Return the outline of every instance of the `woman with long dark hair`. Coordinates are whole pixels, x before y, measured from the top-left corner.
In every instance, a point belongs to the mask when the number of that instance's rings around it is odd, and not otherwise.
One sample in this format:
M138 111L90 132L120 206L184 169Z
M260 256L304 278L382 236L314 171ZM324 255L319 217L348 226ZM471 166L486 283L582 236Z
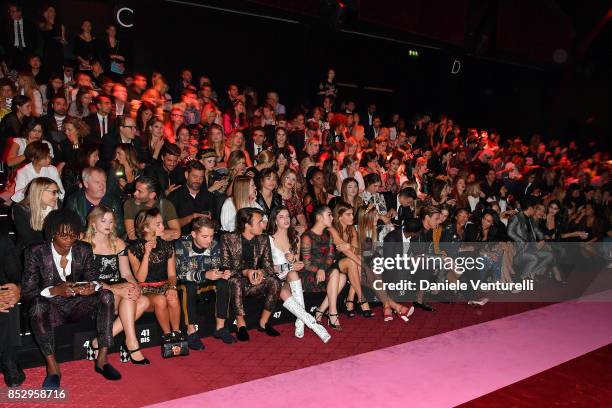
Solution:
M107 193L125 198L134 193L136 180L142 175L135 148L130 143L121 143L115 147L115 157L111 164L107 179Z
M324 174L326 191L327 191L337 196L340 194L338 175L339 169L338 161L334 158L327 158L323 163L322 169Z
M312 167L308 169L306 178L307 182L307 193L304 197L303 202L307 217L312 224L314 221L313 212L315 207L322 205L326 205L332 197L326 190L325 185L324 173L316 167Z
M304 326L306 325L314 331L325 344L331 337L324 327L317 323L314 317L305 310L302 283L299 273L304 267L304 262L299 260L299 254L300 238L297 231L292 227L290 215L288 209L283 206L277 206L270 214L267 229L269 237L274 268L278 278L284 282L281 290L280 297L284 301L283 306L296 316L295 329L295 336L301 339L304 335Z
M96 39L93 33L91 21L86 19L81 22L81 32L75 37L74 46L74 54L78 61L80 70L85 71L91 70L91 61L98 58L99 53Z
M57 73L61 72L64 61L64 48L67 44L64 25L58 21L55 6L49 5L42 10L42 20L39 27L43 42L42 60L44 61L44 68L47 73Z
M275 172L272 168L265 168L259 174L256 183L258 187L256 202L260 205L266 215L269 216L274 209L282 205L282 197L276 192L278 185L278 178Z
M148 123L154 115L156 111L156 106L147 101L142 101L140 106L136 114L136 127L137 134L141 139L143 145L146 145L147 140L145 136Z
M319 205L313 209L312 214L314 225L302 235L300 248L301 258L304 263L304 267L299 273L301 279L306 290L310 292L318 292L325 290L327 295L314 314L318 323L324 316L328 316L328 325L335 330L342 330L338 317L337 302L338 295L346 283L347 278L346 274L340 272L335 256L336 248L347 249L349 244L345 243L336 245L329 229L332 228L333 218L331 210L325 205Z
M89 107L91 105L94 96L92 88L84 86L85 87L79 87L75 97L70 103L70 106L68 111L68 115L72 117L77 117L82 119L90 114Z
M49 76L49 79L46 85L41 85L40 90L42 95L43 109L44 113L51 113L51 108L49 105L53 98L57 96L67 98L67 95L63 77L60 74L54 73Z
M240 99L236 99L233 103L233 106L229 108L223 116L223 121L225 133L229 134L236 131L242 131L248 127L248 123L246 119L246 111L244 103Z
M274 133L274 139L271 150L276 155L282 152L290 163L292 165L297 165L297 156L295 148L290 144L289 145L287 130L283 127L276 127Z
M66 163L62 169L61 180L66 192L67 197L81 188L82 184L81 174L84 169L90 167L95 167L99 159L99 150L97 145L89 145L87 144L78 148L77 153L76 160L71 162Z
M359 242L358 233L354 225L354 218L353 207L346 203L341 202L335 206L333 213L333 229L330 230L335 242L341 242L349 244L345 249L337 249L336 254L336 258L338 267L341 272L346 274L351 284L345 303L348 317L355 317L356 313L353 305L349 309L349 304L354 305L356 302L361 308L363 317L370 318L375 315L370 309L367 300L364 298L361 283L361 270L362 264L359 249ZM357 295L357 301L355 302L355 295Z
M41 141L49 147L53 158L53 149L51 144L47 141L42 139L44 131L42 122L37 118L24 118L24 124L21 126L20 137L13 138L5 158L6 163L10 167L17 167L23 163L26 159L25 154L26 147L31 143L37 141Z
M180 305L177 294L177 282L175 256L172 243L161 239L164 229L164 223L158 208L143 209L138 213L134 222L138 240L128 248L128 257L134 276L142 290L142 294L150 300L148 311L154 311L158 322L163 332L162 340L165 342L185 339L180 330Z

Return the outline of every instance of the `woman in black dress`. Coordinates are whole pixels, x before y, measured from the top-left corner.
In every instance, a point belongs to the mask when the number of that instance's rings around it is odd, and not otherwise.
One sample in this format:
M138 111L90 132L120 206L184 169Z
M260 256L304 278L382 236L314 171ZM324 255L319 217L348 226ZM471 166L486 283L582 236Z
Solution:
M100 47L105 71L118 79L125 71L125 60L123 46L121 46L121 42L117 39L117 27L114 25L109 25L106 29L106 35Z
M43 45L42 59L44 64L43 67L48 75L61 73L64 60L64 48L67 43L65 36L65 27L57 21L55 7L51 6L47 6L42 13L43 20L40 25L40 29Z
M99 58L98 48L96 39L92 31L92 23L88 20L84 20L81 25L81 33L75 38L74 47L74 54L78 61L80 70L85 71L91 71L91 61Z
M135 330L135 322L149 306L149 299L145 296L141 296L141 289L132 275L127 255L127 248L124 241L117 237L114 212L111 208L101 205L93 209L88 217L88 226L83 240L91 244L94 253L92 265L97 274L96 280L102 284L103 288L111 291L114 296L115 311L118 316L113 323L113 336L117 336L121 331L125 331L125 341L122 347L122 362L130 361L134 364L142 365L151 363L141 354ZM88 343L88 359L95 359L94 353L97 349L97 340L94 339Z
M276 172L271 168L267 168L260 172L256 180L257 181L258 189L256 201L263 209L267 217L269 217L274 208L283 205L282 197L276 192L278 185L278 178Z
M180 315L181 311L177 293L177 282L175 256L172 243L161 239L164 229L164 224L160 212L156 207L139 211L135 219L135 225L137 241L128 248L128 257L135 277L142 289L142 294L149 298L150 304L148 311L154 311L159 324L163 332L163 342L184 339L180 329Z
M325 288L327 295L315 313L316 319L319 323L329 307L328 318L328 323L331 328L338 330L343 329L338 320L337 299L347 281L347 274L341 273L336 258L336 249L347 250L350 244L335 245L329 228L332 228L333 218L331 210L325 204L314 208L312 213L314 221L313 227L301 236L300 256L304 263L304 268L298 272L303 283L305 291L321 291Z
M99 151L97 145L86 145L80 147L77 152L76 160L66 163L63 168L61 175L61 181L66 193L64 195L68 196L82 187L82 182L81 175L83 170L88 167L95 167L99 159Z
M32 180L27 189L25 197L20 203L16 203L12 209L12 215L17 237L16 247L21 251L30 245L44 241L43 230L44 221L47 215L53 210L58 209L58 195L59 189L57 184L53 180L46 177L40 177Z

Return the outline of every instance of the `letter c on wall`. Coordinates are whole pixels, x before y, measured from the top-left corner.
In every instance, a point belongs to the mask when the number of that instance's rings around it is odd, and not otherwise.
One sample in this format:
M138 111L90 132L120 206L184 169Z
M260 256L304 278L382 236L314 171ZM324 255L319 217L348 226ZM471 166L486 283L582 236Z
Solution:
M118 9L116 15L116 19L119 24L124 27L129 28L133 27L133 23L128 24L124 23L121 19L121 14L125 12L130 12L128 13L134 14L134 10L130 8L126 7L121 7L123 8Z

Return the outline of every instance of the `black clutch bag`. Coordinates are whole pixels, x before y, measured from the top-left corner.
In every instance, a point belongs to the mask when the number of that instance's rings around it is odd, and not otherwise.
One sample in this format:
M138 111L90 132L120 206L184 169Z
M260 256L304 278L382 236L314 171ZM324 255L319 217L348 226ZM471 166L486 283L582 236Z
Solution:
M186 340L177 340L161 343L161 354L163 358L168 358L189 355L189 351L188 344Z

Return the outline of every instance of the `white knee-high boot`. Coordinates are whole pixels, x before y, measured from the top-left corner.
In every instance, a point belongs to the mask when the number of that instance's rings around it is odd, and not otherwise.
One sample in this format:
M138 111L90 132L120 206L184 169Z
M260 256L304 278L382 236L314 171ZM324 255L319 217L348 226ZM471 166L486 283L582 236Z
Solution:
M318 324L313 316L306 312L304 309L297 301L294 297L291 297L283 303L284 307L293 314L315 333L326 344L331 338L331 336L322 325Z
M289 283L291 290L292 295L295 299L298 304L305 310L305 304L304 300L301 280L290 281ZM297 319L295 323L295 336L299 338L303 338L304 334L304 323L301 319Z

